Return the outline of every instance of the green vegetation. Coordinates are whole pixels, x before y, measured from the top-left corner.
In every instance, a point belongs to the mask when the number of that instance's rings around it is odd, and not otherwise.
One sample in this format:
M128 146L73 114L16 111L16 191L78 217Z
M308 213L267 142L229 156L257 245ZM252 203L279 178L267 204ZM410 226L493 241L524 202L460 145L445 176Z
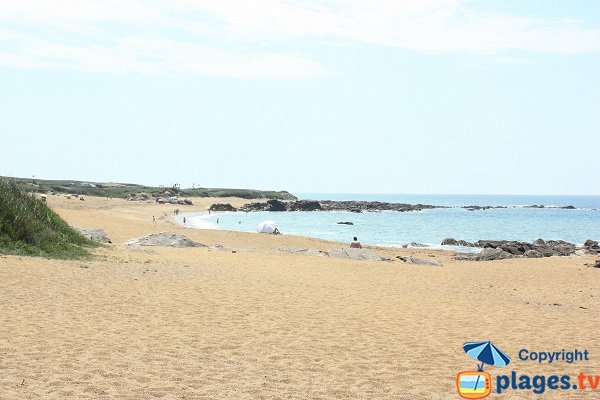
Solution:
M286 191L267 191L248 189L206 188L188 188L182 189L178 187L171 188L167 187L163 187L145 186L136 184L122 183L108 183L73 181L74 180L49 180L18 178L11 178L19 187L28 192L46 193L53 192L58 193L119 198L127 198L143 192L156 196L162 196L166 190L178 196L191 197L238 197L246 199L256 199L263 198L283 200L296 200L296 197Z
M19 184L11 180L0 178L0 253L33 256L40 256L52 258L70 259L90 257L90 254L86 248L98 246L95 242L90 241L76 232L63 220L57 214L51 210L37 197L22 190Z

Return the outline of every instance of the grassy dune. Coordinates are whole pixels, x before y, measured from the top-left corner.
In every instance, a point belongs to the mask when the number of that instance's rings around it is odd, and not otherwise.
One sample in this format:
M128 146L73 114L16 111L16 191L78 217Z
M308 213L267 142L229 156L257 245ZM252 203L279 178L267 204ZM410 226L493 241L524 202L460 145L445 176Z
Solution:
M50 209L40 200L33 195L27 193L14 181L0 178L0 253L22 255L39 256L66 259L86 257L91 256L86 248L97 246L97 244L83 237L76 232L54 212Z

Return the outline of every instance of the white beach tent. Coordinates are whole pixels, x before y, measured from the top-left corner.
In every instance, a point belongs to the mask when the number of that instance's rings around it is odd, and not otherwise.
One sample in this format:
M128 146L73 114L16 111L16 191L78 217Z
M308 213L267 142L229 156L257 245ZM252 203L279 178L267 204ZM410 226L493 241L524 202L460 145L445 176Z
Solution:
M257 232L262 233L266 233L271 234L275 231L276 227L276 225L275 221L271 220L267 220L260 223L259 224L257 228Z

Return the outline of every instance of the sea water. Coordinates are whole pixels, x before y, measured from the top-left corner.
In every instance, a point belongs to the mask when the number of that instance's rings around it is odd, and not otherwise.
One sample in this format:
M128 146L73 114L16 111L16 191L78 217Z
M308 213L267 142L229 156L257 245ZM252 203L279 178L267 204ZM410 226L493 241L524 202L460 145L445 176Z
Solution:
M443 239L451 237L472 242L482 239L491 240L515 240L531 242L536 239L560 239L581 245L587 239L600 240L600 196L523 196L501 195L433 195L399 194L343 194L305 193L296 196L300 199L323 200L358 200L447 206L451 208L425 210L414 212L402 212L392 211L355 213L349 212L233 212L191 217L190 223L199 227L254 232L258 224L265 220L274 220L282 234L298 235L348 243L355 235L364 244L388 246L400 246L413 242L439 247ZM507 206L505 208L471 211L459 207L471 205L488 206ZM527 208L526 205L544 205L546 208ZM575 210L558 208L569 205L576 206ZM353 225L344 225L337 222L352 222Z

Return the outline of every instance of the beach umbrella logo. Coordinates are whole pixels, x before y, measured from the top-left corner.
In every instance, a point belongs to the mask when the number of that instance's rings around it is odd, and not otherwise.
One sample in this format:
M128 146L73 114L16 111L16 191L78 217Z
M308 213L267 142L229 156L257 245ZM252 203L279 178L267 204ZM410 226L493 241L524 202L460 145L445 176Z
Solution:
M484 366L487 365L502 367L508 365L512 359L488 340L483 342L468 342L463 345L465 353L479 362L477 366L477 371L463 371L458 374L456 382L458 392L461 397L468 399L479 399L487 397L491 394L491 377L489 373L484 371Z

